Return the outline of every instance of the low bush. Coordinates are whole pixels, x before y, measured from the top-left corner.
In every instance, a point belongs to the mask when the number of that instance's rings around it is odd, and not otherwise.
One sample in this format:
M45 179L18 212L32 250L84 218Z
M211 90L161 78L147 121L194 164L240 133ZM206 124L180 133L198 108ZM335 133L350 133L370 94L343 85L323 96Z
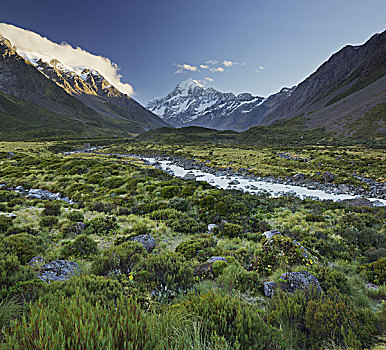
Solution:
M175 209L179 211L184 212L188 211L190 208L190 204L186 199L180 198L175 198L171 199L168 205L169 208Z
M92 272L98 275L111 276L116 276L122 274L126 275L130 273L135 265L142 260L142 258L147 256L147 252L143 245L137 242L128 241L118 245L110 247L103 252L102 256L95 259L93 263L91 268Z
M135 276L135 281L140 282L152 290L155 290L159 299L167 299L182 293L186 293L192 286L194 281L193 276L193 270L188 262L187 262L179 255L175 253L166 253L168 254L152 255L141 261L134 268Z
M89 234L102 235L106 235L113 231L119 229L119 224L118 226L117 220L115 216L104 216L102 217L96 217L92 219L88 222L86 224L86 233Z
M57 217L53 216L42 216L39 222L39 226L43 228L51 228L57 225L59 221Z
M203 329L210 339L217 338L222 338L231 344L234 349L267 349L274 348L275 338L273 330L270 326L265 323L258 309L251 305L227 296L223 296L213 293L201 294L189 294L188 299L175 307L177 307L187 311L202 322Z
M35 256L39 253L41 249L39 246L40 240L33 236L29 234L23 233L15 234L5 238L4 243L5 251L9 253L17 256L21 264L25 264L31 260Z
M202 236L192 239L186 241L181 243L175 248L175 252L182 255L185 259L189 260L194 259L200 261L205 261L212 256L218 256L222 254L221 249L217 247L217 243L215 239L211 236L206 235L202 235Z
M241 225L230 223L225 223L223 229L221 230L221 234L226 237L232 238L241 236L243 231L243 227Z
M4 215L0 215L0 233L5 233L7 230L13 226L13 222L12 218L7 217Z
M84 220L84 214L80 211L74 211L76 210L72 211L67 214L67 218L72 222L83 222Z
M61 251L61 257L65 259L70 257L88 259L93 259L98 253L97 243L93 239L86 235L82 235L77 237L74 241L66 243L63 247Z
M60 216L61 212L61 203L58 201L47 201L44 206L44 208L42 214L48 216Z
M157 338L153 337L150 331L148 322L135 300L129 298L121 299L104 304L99 302L95 305L89 302L82 296L74 296L67 298L58 298L50 304L36 303L32 305L27 315L23 316L18 322L13 322L10 329L5 335L4 343L7 348L20 349L56 349L63 348L64 343L66 349L104 349L108 350L119 349L125 350L134 349L154 349L157 343Z

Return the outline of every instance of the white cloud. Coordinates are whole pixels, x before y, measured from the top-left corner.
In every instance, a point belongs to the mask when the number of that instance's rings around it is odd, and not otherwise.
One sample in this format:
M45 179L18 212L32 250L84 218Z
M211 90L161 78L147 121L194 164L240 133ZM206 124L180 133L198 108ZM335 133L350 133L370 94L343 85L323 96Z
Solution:
M208 65L200 64L200 68L204 69L208 69L210 67Z
M222 67L214 67L216 68L211 68L210 71L213 72L224 72L224 68Z
M209 77L207 77L205 78L203 79L207 81L210 83L214 82L214 79Z
M4 23L0 23L0 33L6 38L11 41L16 48L24 52L32 52L43 55L41 56L56 58L62 63L67 66L73 67L77 69L86 68L95 69L109 81L114 86L123 93L133 95L133 89L130 84L121 82L122 76L118 73L119 67L108 58L96 55L86 51L79 47L75 48L65 42L58 44L36 33Z
M187 64L177 64L176 66L178 67L177 71L174 73L183 73L185 71L196 72L198 67Z
M260 65L255 71L258 73L264 70L264 67Z
M233 62L228 60L224 60L223 62L224 66L229 67L230 67L235 63Z
M218 64L218 61L213 59L209 59L211 60L207 60L205 63L207 64L214 65Z
M263 66L259 66L259 69L262 70L265 68Z

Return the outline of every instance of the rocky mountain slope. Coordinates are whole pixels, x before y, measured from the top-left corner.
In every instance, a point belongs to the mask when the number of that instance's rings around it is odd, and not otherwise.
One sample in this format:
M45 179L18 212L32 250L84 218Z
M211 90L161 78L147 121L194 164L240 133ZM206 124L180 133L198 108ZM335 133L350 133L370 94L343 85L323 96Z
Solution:
M62 67L59 61L46 62L41 59L33 61L28 60L18 54L17 49L5 38L1 36L0 41L0 101L0 115L4 132L9 127L14 133L21 132L29 133L33 130L41 136L52 133L56 134L62 130L65 134L69 132L77 134L88 133L94 135L101 134L111 134L124 135L128 133L138 133L167 124L130 97L120 92L95 71L85 69L80 76Z
M166 97L159 99L154 99L148 103L147 108L172 125L176 127L187 126L201 126L223 130L227 129L240 130L244 130L259 123L262 118L279 102L288 97L292 90L290 89L285 89L267 99L257 96L253 96L249 93L244 93L237 95L230 93L225 93L218 91L211 87L206 88L197 81L190 78L177 85ZM254 110L254 115L249 113Z
M311 129L322 126L327 130L337 132L342 134L351 135L367 127L373 128L376 133L385 133L386 76L386 31L380 34L376 34L361 46L346 46L332 56L311 75L297 86L289 98L284 101L272 112L267 115L261 123L268 126L277 120L302 115L306 127Z
M322 128L327 131L351 137L357 135L364 136L381 135L386 132L385 120L386 112L386 31L375 35L362 45L356 46L347 45L332 56L311 75L296 87L283 89L279 92L266 98L256 97L249 94L241 94L237 96L231 93L222 93L212 88L205 88L192 79L183 82L164 98L150 101L147 108L174 126L200 126L222 130L232 129L238 131L243 131L255 126L267 126L281 119L287 120L300 116L302 120L296 120L295 124L303 129L311 129Z

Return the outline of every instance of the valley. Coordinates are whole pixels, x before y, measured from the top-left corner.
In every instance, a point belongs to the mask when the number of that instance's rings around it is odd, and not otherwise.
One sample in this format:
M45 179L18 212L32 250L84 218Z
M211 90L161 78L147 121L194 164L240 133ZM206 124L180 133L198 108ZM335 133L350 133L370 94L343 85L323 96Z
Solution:
M276 62L280 45L271 46L267 63L253 68L242 60L200 59L200 63L173 63L166 79L150 71L167 69L161 63L163 55L180 52L180 39L173 41L173 50L159 49L155 42L134 66L124 68L140 81L147 81L146 90L163 92L165 96L138 103L149 93L134 89L119 73L120 67L108 57L65 43L59 44L31 31L0 22L0 349L75 350L301 350L380 350L386 347L386 88L386 31L375 33L360 45L344 45L295 86L276 88L265 97L247 92L224 92L214 88L216 79L225 86L232 80L238 90L244 69L253 72L256 86L273 85L262 75L270 69L269 62ZM103 32L93 41L84 39L96 53L104 46L117 49L121 64L135 59L131 45L149 25L130 2L130 22L141 16L141 25L129 34L103 36L119 26L116 11L113 25L103 25ZM264 52L253 55L254 66ZM79 24L87 21L86 9ZM146 35L144 49L153 35ZM222 73L235 80L220 79ZM97 31L94 20L90 28Z

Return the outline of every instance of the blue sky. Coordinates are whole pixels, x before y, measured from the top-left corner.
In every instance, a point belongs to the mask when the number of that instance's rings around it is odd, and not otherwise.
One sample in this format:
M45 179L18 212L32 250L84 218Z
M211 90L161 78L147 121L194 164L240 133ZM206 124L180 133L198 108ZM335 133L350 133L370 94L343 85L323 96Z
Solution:
M135 98L144 105L151 98L164 96L179 82L188 78L213 80L210 85L222 91L247 92L262 96L266 96L279 90L284 86L293 86L309 75L335 52L347 44L363 44L372 34L385 30L386 0L327 0L321 1L299 0L287 1L233 0L199 0L85 1L19 1L3 1L0 11L0 22L6 22L38 33L55 42L65 41L72 45L109 58L119 66L123 81L132 84Z

